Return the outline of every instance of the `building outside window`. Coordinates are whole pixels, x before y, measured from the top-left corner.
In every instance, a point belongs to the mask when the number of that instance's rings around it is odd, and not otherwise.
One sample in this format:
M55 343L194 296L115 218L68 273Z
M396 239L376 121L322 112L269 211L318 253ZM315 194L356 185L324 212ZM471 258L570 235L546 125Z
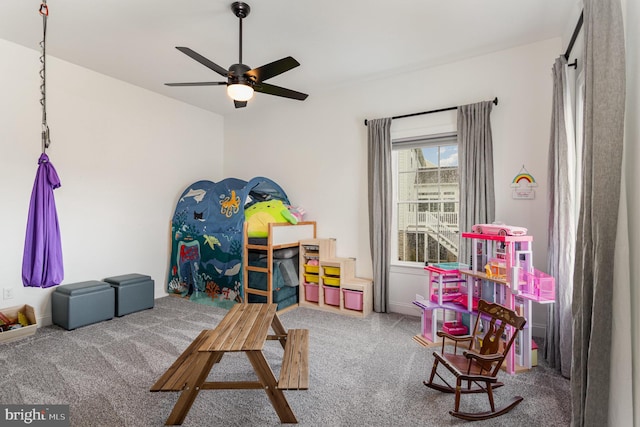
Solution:
M455 133L403 140L393 140L395 206L394 211L396 221L394 230L397 240L395 261L403 263L420 263L457 262L459 242L459 182L458 149Z

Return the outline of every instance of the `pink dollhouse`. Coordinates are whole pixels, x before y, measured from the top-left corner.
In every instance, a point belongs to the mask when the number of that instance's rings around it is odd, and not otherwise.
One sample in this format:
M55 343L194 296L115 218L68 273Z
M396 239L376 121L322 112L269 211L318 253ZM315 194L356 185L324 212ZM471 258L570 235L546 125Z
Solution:
M543 304L553 303L555 296L555 282L554 278L534 268L531 246L532 236L524 234L513 235L502 233L474 233L462 233L462 238L472 240L472 252L471 265L459 263L444 263L428 265L424 268L428 275L427 297L417 295L413 304L422 309L421 334L413 338L423 345L430 346L438 341L437 330L443 330L451 334L462 335L468 333L468 328L463 319L468 316L472 318L476 315L475 308L479 299L496 302L516 311L530 319L532 302ZM532 365L532 344L531 328L525 327L511 351L507 361L507 371L512 374L517 369L530 369ZM510 227L510 229L527 230L520 227ZM483 231L481 227L474 227L474 230Z

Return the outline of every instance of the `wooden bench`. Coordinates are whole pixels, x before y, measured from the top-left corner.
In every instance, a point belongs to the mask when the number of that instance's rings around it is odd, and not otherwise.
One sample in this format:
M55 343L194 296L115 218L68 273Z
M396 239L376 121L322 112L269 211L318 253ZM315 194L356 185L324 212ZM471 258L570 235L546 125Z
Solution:
M308 361L309 333L308 329L292 329L288 331L280 374L278 384L278 388L282 390L307 390L309 385L309 366Z
M210 368L205 370L209 358L209 354L197 351L207 336L208 330L203 330L198 336L176 360L170 367L156 382L150 389L151 392L170 391L181 391L192 386L189 380L194 370L193 367L200 365L199 369L195 369L196 373L205 371L208 373L213 364L212 362Z

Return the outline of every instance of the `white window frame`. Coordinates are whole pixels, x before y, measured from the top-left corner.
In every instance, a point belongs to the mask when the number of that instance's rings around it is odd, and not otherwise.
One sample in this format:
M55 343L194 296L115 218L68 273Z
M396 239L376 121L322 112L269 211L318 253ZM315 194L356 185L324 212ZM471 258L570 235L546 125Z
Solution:
M398 188L397 151L414 148L423 147L449 145L457 145L457 132L453 131L426 134L419 136L399 138L392 138L392 157L393 195L391 253L391 265L398 266L415 267L424 268L424 262L410 261L402 261L398 260L398 207L399 203L398 196ZM459 207L460 204L460 196L457 201Z

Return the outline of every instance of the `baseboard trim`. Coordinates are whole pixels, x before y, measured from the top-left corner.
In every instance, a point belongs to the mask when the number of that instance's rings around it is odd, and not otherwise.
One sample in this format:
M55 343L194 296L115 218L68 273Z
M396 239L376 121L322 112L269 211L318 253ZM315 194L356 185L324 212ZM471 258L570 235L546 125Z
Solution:
M49 326L53 324L52 321L52 317L50 314L40 317L37 318L38 326L38 327L45 326Z
M531 327L532 331L532 336L537 337L542 337L542 338L546 337L546 324L540 324L532 323Z
M397 313L406 315L417 316L421 316L422 310L413 304L404 302L389 302L389 312Z

